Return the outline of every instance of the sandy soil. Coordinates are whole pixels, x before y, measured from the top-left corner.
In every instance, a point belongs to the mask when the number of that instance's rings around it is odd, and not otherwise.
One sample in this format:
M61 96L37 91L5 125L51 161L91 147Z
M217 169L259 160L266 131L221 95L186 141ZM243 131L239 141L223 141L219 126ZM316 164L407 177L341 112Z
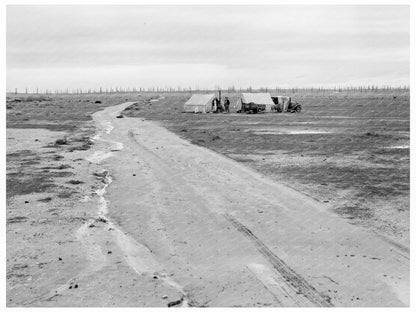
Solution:
M98 127L94 148L89 151L76 151L73 156L76 160L81 153L88 162L81 162L75 170L85 182L78 200L73 202L69 214L86 213L82 221L59 225L60 218L48 225L38 222L38 232L50 236L51 241L40 239L38 249L43 258L53 260L26 259L28 253L20 243L25 241L18 233L28 236L27 224L16 223L8 228L8 268L22 269L28 277L24 283L17 284L8 279L8 305L45 306L192 306L409 306L409 256L408 251L346 221L312 198L276 182L243 165L204 148L193 145L152 122L135 118L115 118L130 102L99 111L92 116ZM15 197L8 209L12 211L26 198L33 200L33 194L28 197ZM39 265L32 264L35 260L48 267L38 274ZM64 238L69 244L53 244L49 242ZM57 202L55 208L64 210L63 202ZM67 261L56 260L59 254ZM25 247L34 250L29 241Z
M45 301L53 305L53 299L60 294L60 287L68 288L74 278L88 263L81 249L81 242L77 240L74 234L81 225L96 215L96 207L90 197L93 189L100 188L102 183L91 174L95 170L84 158L90 151L76 150L69 152L62 147L50 145L56 140L68 134L64 132L56 132L39 129L7 129L7 155L20 153L24 155L32 153L36 156L30 160L29 169L31 174L26 176L23 167L26 160L21 158L16 160L8 158L7 175L15 174L25 177L21 182L36 177L41 177L46 174L54 178L45 192L37 192L13 196L7 199L7 243L6 247L7 251L7 306L29 306L44 305L39 302ZM80 184L71 184L70 181L80 181Z
M342 189L326 181L311 182L299 181L296 176L290 177L290 171L288 174L289 178L283 180L281 174L270 172L266 175L317 200L318 200L329 209L346 218L352 224L365 227L388 240L396 242L404 249L409 250L410 242L410 237L409 233L410 223L409 196L402 196L375 198L370 198L361 194L355 189ZM294 156L278 150L271 150L264 153L250 154L226 154L230 158L246 164L260 172L266 171L262 167L296 168L300 171L324 163L329 167L344 168L348 170L349 168L376 169L384 170L388 169L397 170L398 166L394 164L388 164L389 156L385 156L386 162L382 163L373 162L363 157L364 152L357 152L350 155L316 156L311 156L300 154ZM356 215L362 218L357 219L350 215L350 209L355 210ZM404 162L403 167L407 165Z
M150 102L145 99L136 105L131 106L123 112L126 116L142 118L154 121L193 144L201 146L233 159L271 178L279 184L284 184L314 198L355 226L359 225L409 249L410 194L409 115L409 92L340 92L295 92L293 98L303 104L302 114L237 114L232 112L228 114L185 114L181 113L185 101L189 98L189 94L167 94L164 100ZM238 93L231 93L230 97L237 101Z

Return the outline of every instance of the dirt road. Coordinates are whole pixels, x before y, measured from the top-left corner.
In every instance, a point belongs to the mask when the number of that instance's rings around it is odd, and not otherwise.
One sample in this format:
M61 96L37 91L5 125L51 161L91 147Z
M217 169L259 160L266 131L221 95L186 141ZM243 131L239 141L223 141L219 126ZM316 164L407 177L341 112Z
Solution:
M100 203L96 218L83 225L76 233L90 264L75 278L85 291L64 293L68 285L63 285L59 291L62 296L51 305L60 305L201 306L409 306L409 251L353 225L330 213L318 202L294 190L279 184L240 164L206 149L191 144L152 122L135 118L115 118L130 102L95 113L93 117L99 128L93 149L87 159L102 169L103 187L96 191L95 200Z

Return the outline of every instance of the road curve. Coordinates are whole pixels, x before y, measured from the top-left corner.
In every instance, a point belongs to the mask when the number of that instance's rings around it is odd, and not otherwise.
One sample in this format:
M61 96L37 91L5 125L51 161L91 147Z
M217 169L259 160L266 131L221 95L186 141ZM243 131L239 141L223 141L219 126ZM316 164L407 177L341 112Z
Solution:
M126 306L164 306L169 305L198 306L409 306L409 253L363 229L349 224L313 199L274 181L249 168L207 149L193 145L153 122L137 118L115 118L119 113L132 103L124 103L95 113L93 118L100 130L89 160L108 172L108 185L102 195L107 209L101 212L106 225L101 233L91 234L95 243L100 246L106 261L100 260L100 266L89 279L101 279L101 291L107 291L111 295L111 287L105 287L105 283L123 281ZM116 262L113 255L104 252L111 245L119 257ZM100 278L99 271L105 272L107 279ZM126 280L135 281L131 285Z

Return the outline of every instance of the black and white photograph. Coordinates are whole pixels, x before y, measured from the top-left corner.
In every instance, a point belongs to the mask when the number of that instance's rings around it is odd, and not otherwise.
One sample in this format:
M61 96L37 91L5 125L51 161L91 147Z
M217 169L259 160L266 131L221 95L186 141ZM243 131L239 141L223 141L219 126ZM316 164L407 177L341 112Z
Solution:
M131 308L303 308L330 307L377 308L416 307L412 297L411 252L411 184L411 105L414 62L414 5L409 2L371 3L217 3L85 2L6 2L3 6L3 67L2 143L3 269L2 308L15 311L22 308Z

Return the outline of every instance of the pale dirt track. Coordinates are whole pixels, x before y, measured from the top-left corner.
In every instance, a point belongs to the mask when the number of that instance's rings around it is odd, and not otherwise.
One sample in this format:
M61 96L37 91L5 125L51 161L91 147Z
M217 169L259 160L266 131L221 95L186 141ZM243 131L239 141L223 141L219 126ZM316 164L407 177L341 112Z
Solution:
M76 233L91 264L76 279L87 286L83 292L68 294L57 299L53 305L93 305L166 306L168 302L183 298L182 305L203 306L409 306L409 252L347 222L330 212L317 201L283 185L278 184L238 163L206 149L193 145L154 123L136 118L115 118L130 102L95 113L93 117L100 130L88 160L108 171L107 186L97 193L97 200L101 202L98 213L104 222L87 223Z

